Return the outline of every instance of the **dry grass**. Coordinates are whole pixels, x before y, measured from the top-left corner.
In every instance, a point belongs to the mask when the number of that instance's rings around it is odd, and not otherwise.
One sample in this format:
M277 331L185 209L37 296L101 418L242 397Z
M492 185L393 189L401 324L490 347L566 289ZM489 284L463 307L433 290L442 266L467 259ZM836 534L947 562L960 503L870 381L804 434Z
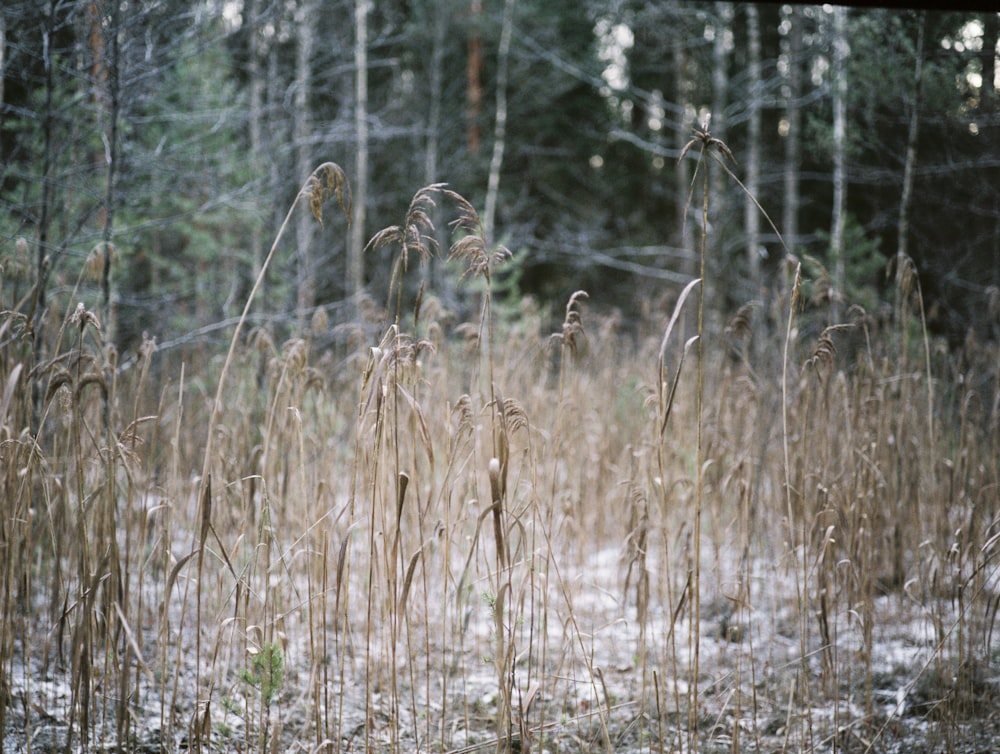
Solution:
M1000 352L983 344L963 358L937 348L921 327L922 302L910 276L900 273L892 315L879 320L859 311L809 337L802 335L822 314L797 297L743 310L718 333L691 309L692 287L637 329L651 334L633 341L587 310L585 293L572 294L557 334L529 322L507 333L493 318L489 278L506 255L485 248L474 208L438 185L418 192L404 222L375 238L400 250L390 302L396 308L377 342L355 341L336 356L315 352L308 333L277 346L264 330L236 337L226 361L151 370L159 356L150 342L138 369L119 375L96 316L82 308L66 318L51 357L37 361L21 347L23 322L8 311L1 322L0 712L4 749L347 751L734 751L887 750L918 735L936 751L963 751L997 720L985 703L998 692L989 663L997 659ZM401 309L410 256L438 253L429 242L431 207L456 214L454 256L486 288L479 320L449 328L440 304L422 290L413 312ZM326 169L307 194L315 211L327 193L345 202L340 174Z

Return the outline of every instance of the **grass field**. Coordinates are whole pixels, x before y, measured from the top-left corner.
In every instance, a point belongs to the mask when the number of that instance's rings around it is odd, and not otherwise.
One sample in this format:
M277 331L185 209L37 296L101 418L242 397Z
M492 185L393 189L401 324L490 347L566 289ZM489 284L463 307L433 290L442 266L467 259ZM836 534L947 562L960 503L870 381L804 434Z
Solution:
M235 332L230 352L191 366L149 346L131 370L117 369L98 315L72 306L45 334L46 356L30 353L25 319L7 310L0 320L0 728L4 750L439 752L987 751L1000 741L997 610L1000 594L1000 350L991 342L948 351L927 334L915 271L902 259L884 311L849 309L834 323L792 269L784 289L719 323L701 307L699 284L650 305L647 317L628 326L590 306L582 291L555 305L564 322L552 329L532 300L500 312L490 294L490 272L504 257L486 251L472 206L439 188L419 193L405 222L375 239L400 250L396 290L418 278L432 202L456 213L455 277L480 279L482 310L472 322L456 322L430 293L336 329L318 315L309 331L279 344L263 329Z

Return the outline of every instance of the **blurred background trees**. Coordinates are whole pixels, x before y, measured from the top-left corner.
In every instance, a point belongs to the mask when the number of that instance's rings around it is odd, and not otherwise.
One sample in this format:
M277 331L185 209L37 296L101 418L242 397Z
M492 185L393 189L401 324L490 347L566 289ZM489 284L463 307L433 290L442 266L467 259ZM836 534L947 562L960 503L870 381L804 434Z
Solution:
M105 312L120 352L135 351L145 331L161 344L190 349L219 336L238 313L278 225L312 168L328 159L342 165L355 188L352 226L331 211L322 227L303 212L253 312L256 322L289 333L307 326L320 308L333 324L357 316L358 286L379 305L386 299L392 249L357 251L378 229L400 222L417 188L444 181L483 210L493 147L499 49L505 3L498 0L197 0L48 0L14 1L0 9L0 254L4 308L18 309L32 334L47 315L59 320L80 301ZM517 0L507 63L505 144L495 209L496 240L512 250L505 290L557 304L582 287L597 308L620 308L626 321L692 277L700 211L689 199L696 150L677 160L695 129L706 126L729 146L738 162L730 167L769 213L766 219L735 182L714 170L710 245L714 311L721 317L750 301L769 302L784 286L787 256L807 260L835 314L858 302L875 316L892 256L907 253L919 268L933 328L958 345L968 334L996 338L1000 255L1000 151L997 77L998 14L716 2L639 3L632 0ZM437 295L452 308L467 306L436 259L429 273ZM437 218L444 241L449 208ZM316 336L336 339L331 327Z

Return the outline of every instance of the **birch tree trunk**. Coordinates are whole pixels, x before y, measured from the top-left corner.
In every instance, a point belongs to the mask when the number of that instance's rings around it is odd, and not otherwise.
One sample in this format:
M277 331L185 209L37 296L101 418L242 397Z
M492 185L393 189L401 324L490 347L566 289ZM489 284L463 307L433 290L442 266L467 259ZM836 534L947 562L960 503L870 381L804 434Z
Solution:
M348 278L350 295L357 297L362 291L364 286L363 261L368 183L369 136L368 131L368 77L367 34L368 0L355 0L355 35L354 56L356 72L355 83L355 128L356 148L354 206L348 252Z
M924 44L926 21L926 13L920 10L917 41L914 66L914 73L908 129L902 190L897 228L898 239L897 244L897 254L900 261L908 254L909 214L917 157L917 144L919 133L919 117L922 87Z
M309 106L309 91L311 86L314 37L313 0L303 0L297 20L298 42L296 61L294 130L296 155L296 180L300 186L312 171L311 128L311 116ZM306 317L314 302L314 280L311 247L314 230L314 222L308 202L302 202L296 218L297 280L296 322L299 332L303 333L307 325Z
M265 100L268 104L268 111L265 122L268 128L264 132L268 132L280 127L271 113L271 108L274 104L283 100L282 78L278 63L278 55L270 54L266 59L266 77ZM279 160L267 160L268 170L268 196L280 196L281 176ZM266 218L266 227L279 228L283 220L283 211L275 201L269 214Z
M844 236L847 187L846 164L846 152L847 140L846 127L847 61L849 50L846 33L847 11L843 6L834 6L833 11L833 133L833 198L831 244L831 253L833 264L832 318L834 322L839 321L842 301L846 284L846 274L844 254Z
M499 190L500 174L504 155L507 117L507 81L508 63L512 32L513 14L517 0L505 0L504 11L498 55L498 64L496 98L496 113L493 149L489 171L484 218L484 232L487 248L491 248L494 242L494 232L496 208Z
M104 63L106 71L105 86L105 103L107 108L103 138L106 152L105 194L103 204L103 228L102 232L103 252L101 278L101 296L106 338L113 342L114 325L111 301L111 272L116 201L115 186L117 180L120 95L120 51L119 42L121 9L119 3L111 3L109 27L106 31L108 38L105 47L106 59Z
M261 181L263 146L263 107L265 88L264 76L262 74L260 32L258 28L259 20L259 0L248 0L247 13L247 21L249 29L249 107L248 120L250 144L250 157L253 181ZM262 268L264 256L264 245L259 207L255 207L255 211L251 226L250 236L251 266L250 272L252 280L257 278ZM257 295L262 300L266 291L266 287ZM236 287L241 293L244 286L240 285Z
M439 182L439 136L441 119L445 38L447 29L448 11L445 0L436 0L431 4L433 32L430 62L430 90L424 177L424 185L429 185ZM445 301L450 303L452 298L447 276L439 259L435 258L431 260L430 276L433 287ZM434 227L439 249L447 248L445 231L440 220L440 211L434 207L433 214Z
M715 2L716 15L713 48L711 120L708 125L713 136L725 142L727 133L725 110L728 99L731 24L733 16L733 6L731 2ZM710 199L708 223L714 238L712 252L706 262L706 280L701 281L707 304L706 311L715 311L716 294L722 262L719 256L721 249L718 243L722 235L722 219L728 217L726 195L727 175L716 165L710 174Z
M40 337L43 331L41 324L47 304L47 289L50 267L48 253L52 206L54 202L55 172L55 83L53 53L51 48L53 35L57 22L57 9L55 1L51 0L43 37L42 59L44 74L44 99L41 111L41 124L43 148L42 181L38 211L36 281L28 318L32 321L32 352L36 360L44 353L44 344Z
M467 149L470 154L474 155L478 153L480 137L479 121L482 97L481 74L482 60L481 41L479 33L479 26L481 22L482 8L481 0L471 0L470 11L471 19L469 37L467 45L466 96L467 114L466 133Z
M724 112L728 97L728 69L730 50L727 39L730 33L733 13L732 2L715 2L715 16L713 45L712 98L711 120L709 126L714 136L724 141L726 133L726 125Z
M745 5L746 14L748 42L748 70L750 85L747 161L745 183L749 196L745 196L744 211L750 298L759 297L761 287L760 264L760 212L751 197L759 199L760 185L762 83L760 18L757 6L751 2Z
M441 118L444 50L445 33L447 28L447 14L443 0L436 0L431 4L432 22L434 27L429 70L429 104L427 126L427 136L424 166L424 184L429 185L438 182L439 131Z
M784 97L786 104L784 154L784 196L782 222L782 233L788 253L794 253L798 242L798 218L800 202L800 187L801 141L802 53L803 49L801 12L796 5L790 5L786 16L789 26L785 47L787 70ZM783 272L782 277L783 291L787 289L787 275Z
M98 258L94 257L95 271L100 270L101 314L106 336L112 337L113 324L111 320L110 283L114 211L114 184L116 180L119 100L118 41L120 7L113 3L107 16L99 3L89 1L86 10L92 100L96 116L96 125L103 147L95 150L92 157L95 171L103 167L104 177L104 194L97 217L101 227L101 251Z

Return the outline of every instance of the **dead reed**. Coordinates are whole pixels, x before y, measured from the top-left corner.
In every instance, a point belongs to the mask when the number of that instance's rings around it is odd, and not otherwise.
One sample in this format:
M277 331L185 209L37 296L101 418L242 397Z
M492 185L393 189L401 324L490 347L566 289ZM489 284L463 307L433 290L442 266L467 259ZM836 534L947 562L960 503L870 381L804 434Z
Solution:
M265 330L235 335L224 362L184 365L154 380L155 344L147 343L139 369L120 374L97 315L67 304L52 356L31 363L21 347L24 322L12 311L0 318L0 559L0 725L6 748L304 751L472 751L872 750L917 736L942 751L960 751L991 723L984 701L994 697L1000 537L998 438L1000 355L981 343L972 357L938 348L924 326L920 292L902 259L892 312L878 317L853 309L847 322L826 323L827 310L796 281L787 300L741 310L723 333L689 310L695 282L641 326L651 337L629 342L577 292L568 297L558 333L498 321L491 281L509 254L487 246L473 205L442 185L418 191L400 224L377 234L372 244L397 250L388 314L377 341L356 340L336 360L317 352L308 332L278 344ZM452 326L410 258L437 255L431 217L453 214L451 257L458 278L479 280L479 318ZM316 212L331 198L350 202L342 173L325 166L303 192Z

